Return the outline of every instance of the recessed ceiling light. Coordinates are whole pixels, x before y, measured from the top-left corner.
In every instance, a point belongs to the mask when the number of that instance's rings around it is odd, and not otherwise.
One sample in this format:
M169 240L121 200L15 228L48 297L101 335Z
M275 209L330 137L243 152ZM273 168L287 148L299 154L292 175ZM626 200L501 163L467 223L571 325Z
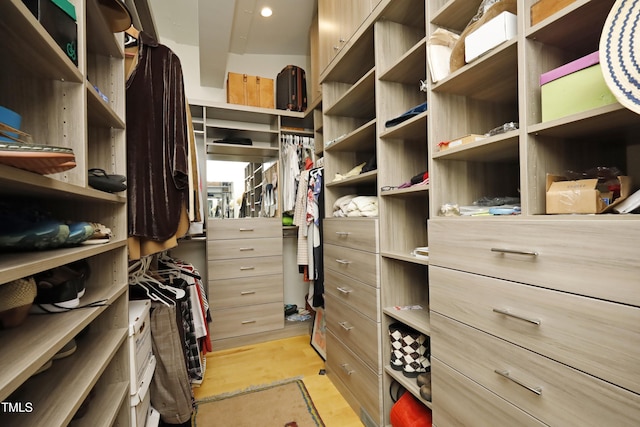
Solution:
M267 17L271 16L273 12L271 8L267 7L263 7L261 11L261 16L266 17Z

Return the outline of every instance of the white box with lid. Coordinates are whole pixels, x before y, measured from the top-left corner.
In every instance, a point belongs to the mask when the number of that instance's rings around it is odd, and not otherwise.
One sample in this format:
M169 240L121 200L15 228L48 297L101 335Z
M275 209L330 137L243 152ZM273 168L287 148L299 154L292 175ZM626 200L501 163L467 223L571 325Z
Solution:
M156 362L152 350L152 340L150 328L150 316L151 300L135 300L129 302L129 330L128 334L130 366L130 393L132 396L140 393L143 389L148 388L154 371Z

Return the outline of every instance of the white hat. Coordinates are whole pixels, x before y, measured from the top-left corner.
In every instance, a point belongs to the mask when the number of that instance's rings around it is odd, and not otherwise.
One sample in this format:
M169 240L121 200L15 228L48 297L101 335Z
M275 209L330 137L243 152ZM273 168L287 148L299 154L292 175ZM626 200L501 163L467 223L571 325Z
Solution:
M640 115L640 3L636 0L616 0L605 22L600 39L600 60L604 78L611 91L621 104Z

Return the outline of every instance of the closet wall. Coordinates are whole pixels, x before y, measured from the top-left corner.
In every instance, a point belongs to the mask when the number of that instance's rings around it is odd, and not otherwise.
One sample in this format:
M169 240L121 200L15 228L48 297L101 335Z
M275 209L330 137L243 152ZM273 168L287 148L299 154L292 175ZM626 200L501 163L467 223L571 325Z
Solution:
M638 359L640 307L636 292L640 283L640 269L633 255L640 232L639 215L546 215L546 174L561 174L602 166L616 166L637 181L639 169L637 132L640 117L617 103L545 122L541 117L540 74L598 50L603 25L614 1L576 0L539 23L531 25L533 0L517 1L518 36L429 87L429 136L431 155L431 220L429 224L434 423L440 427L464 424L517 425L634 425L640 413L640 383L634 361ZM444 202L466 206L484 196L520 196L522 203L522 215L501 217L442 217L437 213ZM428 34L440 27L462 30L481 1L443 1L427 2ZM506 122L519 122L519 129L443 151L437 150L437 143L472 133L483 133Z
M365 269L377 275L364 287L345 271L357 263L347 241L359 237L359 220L326 218L325 229L336 231L335 242L325 240L328 341L327 372L367 425L387 425L392 402L388 395L390 383L398 381L420 400L416 384L389 368L389 323L398 321L431 337L433 402L421 401L433 410L434 425L561 425L575 422L632 425L638 414L638 380L632 373L639 341L637 327L640 306L631 290L637 288L640 275L633 255L639 233L637 215L546 215L545 176L607 164L618 166L635 180L640 169L637 141L632 137L640 122L637 115L616 104L543 123L541 117L539 74L597 50L603 23L614 1L577 0L536 25L530 25L532 0L518 1L518 36L438 82L427 82L428 110L391 129L383 123L426 99L412 87L426 78L426 40L439 27L462 31L477 11L481 0L425 1L422 15L414 2L383 1L359 22L321 65L323 128L327 183L327 217L339 197L352 193L378 196L379 210L376 239L365 244L375 255ZM522 214L508 217L443 217L439 210L446 202L466 206L483 196L521 196ZM364 351L366 328L348 319L347 314L362 315L374 304L379 314L369 317L379 332L377 361ZM469 134L482 134L509 121L519 123L518 129L441 152L437 144ZM327 44L323 21L342 27L335 17L358 12L358 7L319 1L320 42ZM375 152L378 170L332 183L335 173L344 173ZM430 184L421 188L393 189L423 169L429 170ZM429 246L429 260L418 260L408 253L417 246ZM420 305L424 310L397 310L395 306ZM603 241L612 243L603 253Z
M4 60L0 73L0 104L22 114L22 129L32 135L33 142L73 148L77 166L65 172L44 176L0 165L0 190L3 201L19 196L35 201L42 211L49 211L60 220L100 222L112 229L113 237L110 243L34 252L18 252L3 254L0 261L2 284L85 258L91 267L91 280L87 282L82 304L104 300L101 306L52 315L30 315L20 327L0 331L0 364L5 367L0 375L0 401L32 405L32 412L2 412L3 425L67 425L92 389L96 393L88 412L81 420L82 425L129 424L129 375L127 337L128 331L126 197L102 192L88 187L87 168L96 167L125 175L124 60L121 36L112 34L101 14L96 0L74 0L78 26L77 67L20 0L0 1L0 52ZM85 328L89 333L77 341L78 350L70 357L54 362L53 367L37 376L32 375L70 340ZM94 84L110 99L107 103L97 95Z

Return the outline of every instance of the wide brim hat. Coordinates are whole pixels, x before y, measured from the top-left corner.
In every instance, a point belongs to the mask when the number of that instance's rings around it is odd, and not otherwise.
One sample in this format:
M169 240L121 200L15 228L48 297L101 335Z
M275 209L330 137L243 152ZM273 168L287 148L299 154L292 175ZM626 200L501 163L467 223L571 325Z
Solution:
M98 0L101 11L107 21L112 32L116 33L124 31L131 27L132 23L132 18L130 12L122 0Z
M616 98L622 105L635 112L640 114L640 3L636 0L616 0L605 22L601 36L599 51L601 67L605 81Z

